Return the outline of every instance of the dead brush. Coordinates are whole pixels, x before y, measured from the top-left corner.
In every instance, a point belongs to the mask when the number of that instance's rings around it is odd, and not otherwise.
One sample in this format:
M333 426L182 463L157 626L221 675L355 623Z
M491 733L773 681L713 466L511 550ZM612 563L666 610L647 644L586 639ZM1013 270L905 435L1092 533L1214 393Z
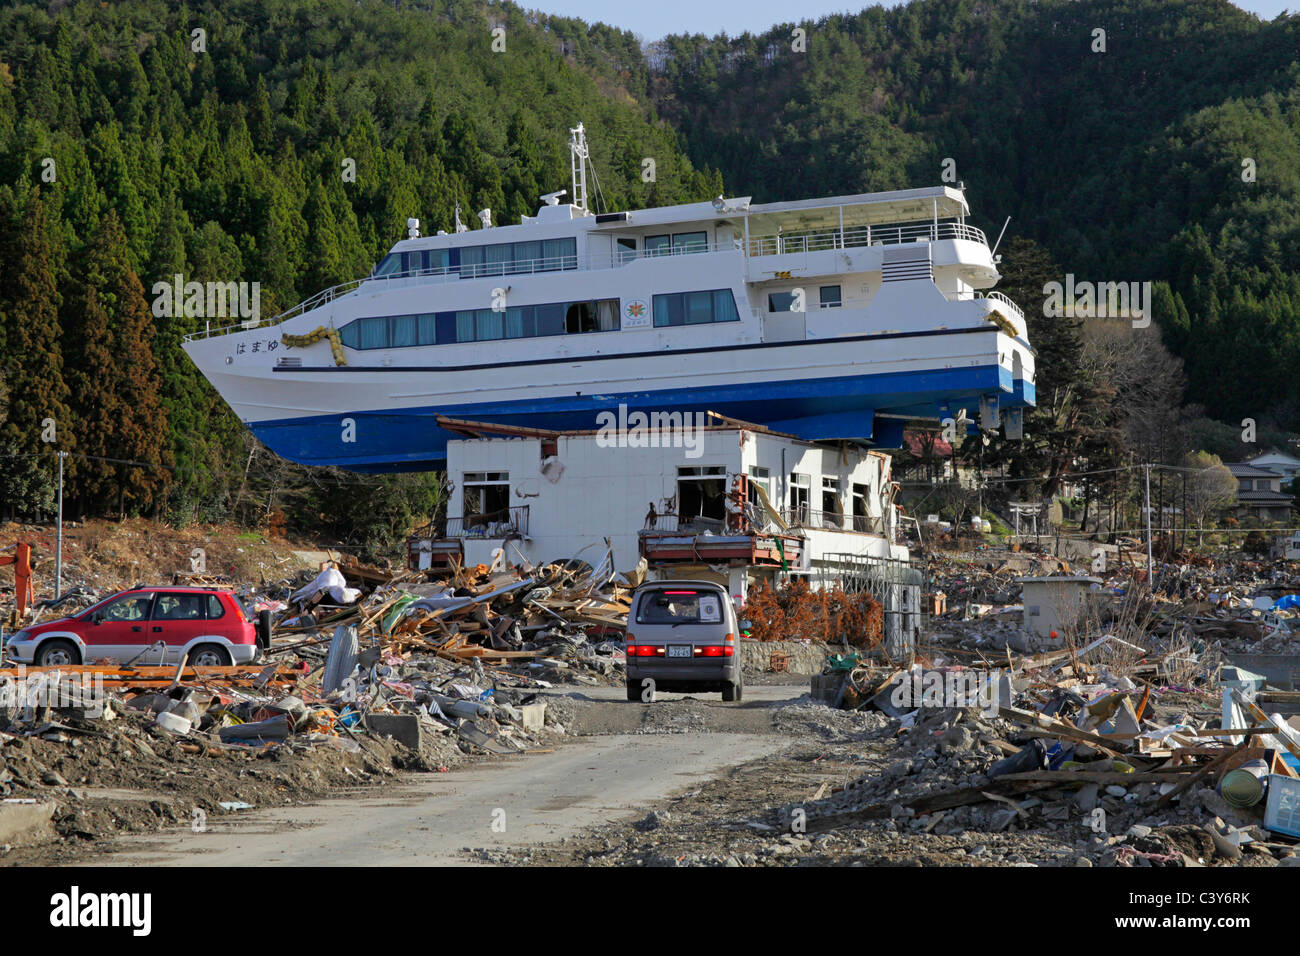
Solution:
M1063 648L1070 652L1070 659L1076 668L1085 663L1103 664L1117 677L1131 675L1137 665L1149 656L1151 627L1154 621L1155 605L1146 589L1131 588L1117 600L1104 591L1089 592L1078 601L1073 602L1062 599L1058 601L1059 632ZM1118 638L1090 650L1089 646L1106 635Z

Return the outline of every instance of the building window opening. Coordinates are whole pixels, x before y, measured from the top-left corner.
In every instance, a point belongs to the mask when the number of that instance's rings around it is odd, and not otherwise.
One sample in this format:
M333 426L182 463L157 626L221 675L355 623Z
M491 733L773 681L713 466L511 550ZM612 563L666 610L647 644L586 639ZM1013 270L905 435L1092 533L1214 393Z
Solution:
M727 480L724 466L697 466L693 467L679 467L677 484L679 525L710 530L721 530L725 525Z

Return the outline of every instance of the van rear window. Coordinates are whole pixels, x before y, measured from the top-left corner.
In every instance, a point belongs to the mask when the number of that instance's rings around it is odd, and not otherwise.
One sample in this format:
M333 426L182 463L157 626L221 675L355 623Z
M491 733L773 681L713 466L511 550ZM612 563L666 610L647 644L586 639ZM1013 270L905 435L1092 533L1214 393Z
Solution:
M721 601L717 593L692 589L666 590L651 591L644 596L638 609L637 623L648 624L704 623L720 623L722 619Z

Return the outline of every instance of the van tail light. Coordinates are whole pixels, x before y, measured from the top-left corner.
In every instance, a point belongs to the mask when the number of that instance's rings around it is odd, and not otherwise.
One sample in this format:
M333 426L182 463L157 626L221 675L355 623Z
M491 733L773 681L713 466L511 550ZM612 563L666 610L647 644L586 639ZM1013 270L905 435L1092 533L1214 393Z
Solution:
M694 656L699 657L730 657L734 656L734 650L732 646L728 645L703 645L694 647Z
M665 656L666 652L664 645L639 644L628 644L625 649L625 655L628 657L648 657Z

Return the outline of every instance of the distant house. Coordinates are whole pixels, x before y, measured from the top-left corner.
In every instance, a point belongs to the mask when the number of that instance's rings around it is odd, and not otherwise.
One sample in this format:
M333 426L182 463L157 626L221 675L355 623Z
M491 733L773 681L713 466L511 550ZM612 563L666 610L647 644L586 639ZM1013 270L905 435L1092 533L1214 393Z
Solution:
M1248 464L1271 471L1281 476L1285 482L1291 481L1300 469L1300 458L1291 455L1274 449L1249 459Z
M1280 473L1258 466L1251 462L1224 463L1238 482L1238 499L1235 510L1237 517L1254 517L1264 521L1287 520L1290 516L1293 496L1282 493L1280 486L1284 478Z

